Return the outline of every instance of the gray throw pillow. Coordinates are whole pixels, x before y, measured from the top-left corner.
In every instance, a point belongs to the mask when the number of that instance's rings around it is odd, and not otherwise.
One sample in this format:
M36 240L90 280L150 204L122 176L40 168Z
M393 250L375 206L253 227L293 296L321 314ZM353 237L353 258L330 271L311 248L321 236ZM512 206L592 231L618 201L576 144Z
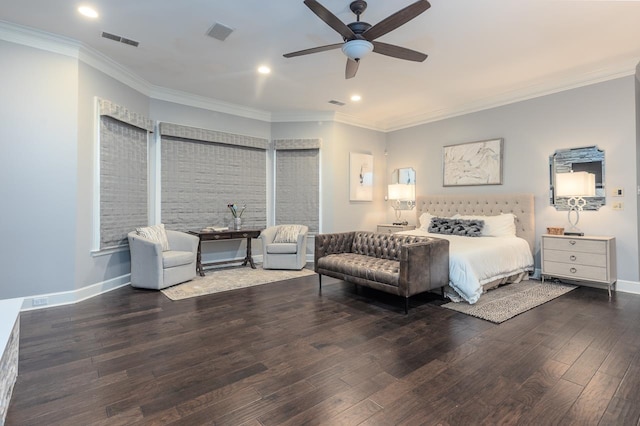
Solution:
M471 220L448 218L442 218L436 217L432 219L427 232L433 233L457 235L471 237L477 237L481 236L481 232L484 225L484 220Z

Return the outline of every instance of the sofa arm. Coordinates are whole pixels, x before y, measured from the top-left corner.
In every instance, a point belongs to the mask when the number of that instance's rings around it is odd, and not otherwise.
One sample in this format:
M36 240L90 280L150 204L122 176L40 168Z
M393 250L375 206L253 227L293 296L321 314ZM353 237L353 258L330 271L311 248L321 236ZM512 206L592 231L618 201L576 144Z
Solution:
M353 232L325 234L316 234L315 238L314 255L314 268L317 270L318 259L331 254L351 252L355 231L351 231Z
M403 245L400 255L399 288L400 294L406 297L444 286L449 283L449 241L445 239L434 238L428 237L427 241L412 243Z

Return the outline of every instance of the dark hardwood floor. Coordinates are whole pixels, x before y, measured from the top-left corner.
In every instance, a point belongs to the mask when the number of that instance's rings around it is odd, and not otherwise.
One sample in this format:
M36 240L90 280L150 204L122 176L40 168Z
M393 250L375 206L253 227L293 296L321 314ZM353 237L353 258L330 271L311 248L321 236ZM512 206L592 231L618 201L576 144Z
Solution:
M400 299L324 277L322 296L318 295L317 276L303 278L175 302L158 292L125 287L75 305L22 313L19 372L5 425L148 425L159 424L282 425L323 424L365 425L434 424L639 425L640 414L640 296L620 293L609 300L606 291L583 287L499 325L444 309L436 294L413 298L409 315L404 315Z

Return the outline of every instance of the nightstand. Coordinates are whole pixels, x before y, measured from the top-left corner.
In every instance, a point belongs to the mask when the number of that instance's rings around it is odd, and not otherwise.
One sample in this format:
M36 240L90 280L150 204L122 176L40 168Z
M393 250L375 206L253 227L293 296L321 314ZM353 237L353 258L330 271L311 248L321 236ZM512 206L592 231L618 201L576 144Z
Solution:
M378 225L377 226L377 232L380 233L394 233L402 231L412 230L415 229L415 225L404 225L384 224L380 224Z
M542 238L541 257L543 283L545 276L570 279L570 280L585 281L606 284L611 297L611 286L617 281L615 237L581 236L572 236L543 234Z

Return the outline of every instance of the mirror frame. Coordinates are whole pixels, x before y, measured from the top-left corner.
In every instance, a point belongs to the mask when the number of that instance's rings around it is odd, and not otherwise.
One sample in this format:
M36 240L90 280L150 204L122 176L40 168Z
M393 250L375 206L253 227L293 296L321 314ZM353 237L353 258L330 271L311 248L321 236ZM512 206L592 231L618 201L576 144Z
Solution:
M390 180L389 184L405 183L409 184L416 185L416 172L414 168L410 167L403 167L401 168L397 168L392 171ZM399 210L412 210L415 206L415 200L411 201L400 201L399 206L395 200L388 199L388 201L394 202L394 209ZM401 181L406 180L406 183Z
M550 199L550 205L554 206L558 211L567 211L571 209L568 203L569 197L555 197L556 173L563 172L574 171L574 164L589 163L593 163L600 162L600 170L596 172L596 196L592 197L583 197L587 201L582 210L597 210L606 204L605 167L605 152L596 146L582 147L556 150L549 158Z

